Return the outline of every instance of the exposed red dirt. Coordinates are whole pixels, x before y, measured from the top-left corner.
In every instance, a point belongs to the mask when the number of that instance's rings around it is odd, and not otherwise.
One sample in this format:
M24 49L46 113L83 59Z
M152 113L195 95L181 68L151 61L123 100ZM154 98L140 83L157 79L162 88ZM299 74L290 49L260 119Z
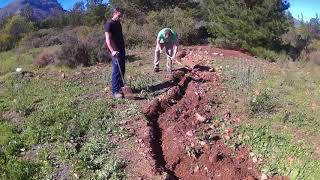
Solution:
M151 132L150 146L151 146L151 154L154 158L156 167L159 172L166 174L166 179L258 179L259 173L254 169L254 164L249 158L248 153L245 149L241 148L235 152L230 148L224 145L223 140L223 134L216 134L212 142L200 141L197 133L205 132L205 128L208 126L206 122L212 118L212 116L218 113L221 100L219 98L219 77L213 72L209 72L210 68L197 65L192 71L179 70L175 72L172 78L179 79L178 83L174 86L164 95L158 97L143 107L143 111L150 122Z
M264 179L266 176L261 174L257 169L248 150L244 147L237 147L235 150L225 143L233 139L234 129L225 126L238 122L238 118L232 116L232 113L222 102L223 95L225 90L221 84L219 74L212 68L199 65L211 61L214 56L243 58L250 61L253 57L239 51L235 51L212 48L208 46L197 46L192 47L183 48L182 53L178 54L178 59L181 64L188 67L175 70L165 83L150 88L157 90L163 88L168 89L161 95L157 96L149 102L141 101L141 108L147 120L147 121L137 119L132 121L124 126L134 135L137 140L130 149L125 147L120 152L129 163L127 168L130 179L219 179L223 180L227 179L244 180ZM218 123L212 120L215 115L220 117Z
M178 53L177 58L177 60L182 62L189 67L192 68L196 65L202 62L212 61L213 58L231 58L229 57L235 58L248 59L252 59L255 58L251 56L243 51L229 50L217 48L213 48L209 46L189 46L187 47L182 47L182 50Z

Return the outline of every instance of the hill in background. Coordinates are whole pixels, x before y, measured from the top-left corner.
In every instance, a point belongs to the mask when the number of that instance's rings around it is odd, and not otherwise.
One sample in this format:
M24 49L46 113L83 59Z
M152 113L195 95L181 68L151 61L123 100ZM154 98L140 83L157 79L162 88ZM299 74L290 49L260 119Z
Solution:
M32 18L33 19L44 19L52 16L56 16L61 14L65 12L61 5L57 0L16 0L0 10L0 18L3 18L7 16L16 14L20 14L24 11L29 14Z

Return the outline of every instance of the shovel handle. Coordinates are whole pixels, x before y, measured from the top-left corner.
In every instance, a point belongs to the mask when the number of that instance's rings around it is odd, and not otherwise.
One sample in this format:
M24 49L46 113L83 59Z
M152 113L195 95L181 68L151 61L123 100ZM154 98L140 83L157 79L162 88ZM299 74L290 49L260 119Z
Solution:
M116 55L115 58L116 62L120 72L121 78L123 82L124 85L125 83L124 76L123 76L120 65L119 64L118 55Z

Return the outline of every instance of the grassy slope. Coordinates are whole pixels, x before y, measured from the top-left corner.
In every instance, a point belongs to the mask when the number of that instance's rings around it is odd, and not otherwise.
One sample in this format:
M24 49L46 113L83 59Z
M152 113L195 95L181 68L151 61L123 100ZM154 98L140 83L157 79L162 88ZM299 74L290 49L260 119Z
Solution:
M80 176L85 179L94 178L104 179L108 177L118 179L125 175L121 168L122 164L114 154L118 145L110 140L126 137L125 131L120 128L119 123L122 119L139 115L137 104L123 100L119 101L107 98L101 92L108 83L110 74L110 65L103 66L100 71L93 68L81 68L73 70L62 68L66 74L66 79L61 80L61 68L51 67L43 69L37 69L31 65L32 55L28 53L21 55L26 58L23 64L16 65L17 56L12 52L0 53L2 64L0 82L0 135L0 179L17 179L30 178L39 179L55 177L60 177L64 169L68 172L62 176ZM142 75L142 71L138 69L141 57L130 57L130 61L138 61L128 64L128 73L133 74L132 81L132 86L138 89L144 88L151 83L158 83L161 78ZM17 66L25 70L34 70L34 77L25 76L13 72ZM18 116L18 123L8 118L11 111ZM102 95L102 98L94 98ZM80 71L86 75L81 75ZM125 107L125 112L121 107Z
M320 67L310 67L306 66L298 68L301 64L285 63L285 65L275 64L269 64L258 62L246 62L235 59L219 60L214 62L215 66L221 66L225 83L230 91L228 100L239 114L244 113L249 113L250 115L247 119L243 119L241 124L237 131L237 137L234 141L234 147L243 144L248 145L252 150L263 162L261 165L262 171L269 175L278 175L289 176L293 179L317 179L320 172L319 140L320 135L319 128L320 120L319 115L320 109L319 102L320 94L319 87L320 81L317 75L320 71Z

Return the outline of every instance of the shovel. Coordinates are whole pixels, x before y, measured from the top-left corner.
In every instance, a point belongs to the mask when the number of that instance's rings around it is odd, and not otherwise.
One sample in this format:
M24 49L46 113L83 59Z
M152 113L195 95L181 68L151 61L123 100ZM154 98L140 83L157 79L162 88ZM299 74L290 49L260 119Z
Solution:
M188 70L190 70L193 69L188 66L183 64L177 60L172 58L168 53L166 53L167 57L168 55L172 61L177 64L181 66L182 66Z
M119 69L122 80L124 86L122 87L121 88L123 94L126 99L134 99L133 93L131 88L130 87L126 85L123 74L122 73L119 63L119 61L117 57L115 58L117 62L116 62Z

